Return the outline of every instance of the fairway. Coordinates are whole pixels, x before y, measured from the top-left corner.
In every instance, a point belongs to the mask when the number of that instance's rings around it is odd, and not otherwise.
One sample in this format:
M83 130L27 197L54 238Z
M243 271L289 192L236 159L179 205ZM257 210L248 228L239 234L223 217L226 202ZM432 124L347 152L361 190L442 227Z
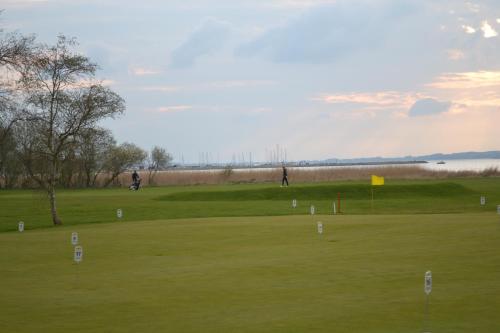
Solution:
M122 209L124 214L122 222L187 218L257 216L280 216L309 214L309 205L315 205L317 214L331 214L333 202L337 202L337 195L341 196L341 210L344 215L361 214L371 215L390 214L425 214L493 212L500 203L500 178L472 178L468 179L438 180L389 180L387 185L375 189L373 203L371 199L371 188L366 181L348 181L329 183L294 184L288 188L281 188L274 184L244 184L209 186L152 187L133 192L123 188L105 189L64 190L58 191L58 206L60 215L65 225L117 222L116 209ZM46 194L39 191L21 190L23 191L0 191L0 231L16 231L18 221L24 221L27 230L52 226L48 202ZM487 196L486 206L479 205L480 196ZM298 204L296 209L291 208L292 199L297 199Z
M421 332L426 324L424 320L425 296L423 288L425 271L433 271L433 288L430 298L430 327L433 332L498 332L500 328L497 312L500 306L500 217L494 209L500 200L500 178L476 178L445 180L398 180L376 189L371 201L371 188L363 182L312 183L280 188L273 184L251 184L146 188L136 192L120 189L59 191L59 206L65 227L52 228L47 203L44 193L29 191L1 191L0 196L0 324L0 332L344 332ZM74 264L71 233L78 232L84 255L82 264ZM340 193L342 214L332 215L332 204ZM16 232L18 220L24 221L26 229L23 233ZM319 236L316 225L321 220L325 232ZM315 204L317 215L309 215L309 206ZM479 196L487 196L486 205L479 205ZM123 218L117 219L117 208L123 209ZM297 199L297 208L291 208L291 199Z
M497 128L500 120L500 0L456 1L275 0L265 1L126 1L0 0L0 293L0 333L500 333L500 142Z
M430 299L430 326L433 332L497 332L500 328L498 313L500 303L500 218L492 212L470 214L318 216L248 217L165 220L83 225L0 234L0 325L3 332L420 332L423 326L425 295L423 291L423 278L426 270L433 272L433 289ZM78 231L84 251L83 262L78 265L72 262L73 248L69 240L73 231ZM316 221L324 222L324 235L317 235Z

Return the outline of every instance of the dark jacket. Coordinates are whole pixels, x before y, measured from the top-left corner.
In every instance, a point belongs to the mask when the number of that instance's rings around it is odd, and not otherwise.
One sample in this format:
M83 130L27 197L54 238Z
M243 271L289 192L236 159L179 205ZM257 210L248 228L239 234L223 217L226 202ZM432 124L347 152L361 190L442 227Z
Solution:
M139 179L139 176L137 172L135 170L134 173L132 175L132 179L135 184Z

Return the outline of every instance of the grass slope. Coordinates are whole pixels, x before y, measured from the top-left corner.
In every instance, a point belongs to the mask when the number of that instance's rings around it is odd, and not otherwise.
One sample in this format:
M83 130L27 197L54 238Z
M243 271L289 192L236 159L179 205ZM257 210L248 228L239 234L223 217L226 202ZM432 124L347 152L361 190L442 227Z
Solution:
M434 333L499 332L500 284L500 220L495 213L481 214L383 215L257 217L146 221L33 230L22 233L0 233L0 327L2 332L206 332L341 332L418 332L422 331L424 306L423 277L426 270L433 270L433 283L430 306L431 329ZM72 263L71 231L78 230L84 250L84 261L78 266ZM318 236L315 224L319 219L325 224L325 234Z
M320 184L293 184L288 188L281 188L274 184L172 187L145 188L137 192L131 192L125 189L112 189L62 190L58 191L58 208L64 223L68 225L90 223L117 222L116 209L121 208L124 212L123 221L158 220L181 218L240 216L276 216L309 214L309 205L314 204L318 214L331 214L332 204L340 192L342 198L341 209L344 214L403 214L448 213L482 212L493 211L500 202L500 178L477 178L475 179L458 179L451 181L388 181L388 185L374 189L374 203L371 202L371 187L364 182L343 182ZM24 221L27 229L50 227L51 223L47 198L43 193L32 191L10 191L0 190L0 231L15 231L19 220ZM485 195L488 199L486 206L479 206L479 195ZM296 209L290 208L293 197L299 201Z
M330 198L335 199L339 193L344 200L365 200L371 197L371 191L373 190L378 199L396 199L422 197L426 198L453 197L460 197L477 193L461 184L446 182L439 182L441 183L419 184L398 184L373 187L367 184L325 184L313 186L298 186L285 188L279 187L275 187L240 190L212 191L196 191L175 193L159 197L158 200L171 201L239 201L262 200L290 200L294 199L303 200L325 200L325 198Z

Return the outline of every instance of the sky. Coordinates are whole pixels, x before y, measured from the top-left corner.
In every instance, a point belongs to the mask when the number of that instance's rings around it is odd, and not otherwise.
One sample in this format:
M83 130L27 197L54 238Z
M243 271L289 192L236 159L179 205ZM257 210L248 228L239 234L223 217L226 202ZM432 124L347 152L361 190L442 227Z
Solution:
M101 66L96 76L125 99L127 110L119 119L105 121L102 125L112 130L118 142L132 142L147 150L159 145L172 153L176 162L209 163L239 161L264 161L278 158L290 161L383 156L388 157L469 151L500 150L500 1L412 0L168 0L99 0L0 0L0 29L28 34L35 33L40 42L54 44L58 33L77 38L79 50Z

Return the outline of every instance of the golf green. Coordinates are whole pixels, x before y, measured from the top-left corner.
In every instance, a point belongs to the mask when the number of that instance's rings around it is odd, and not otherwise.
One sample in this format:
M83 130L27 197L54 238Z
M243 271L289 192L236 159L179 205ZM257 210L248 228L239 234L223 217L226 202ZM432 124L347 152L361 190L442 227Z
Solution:
M0 331L5 332L316 332L421 332L426 325L434 332L500 332L500 216L490 213L380 215L239 217L161 220L88 224L0 233ZM433 288L430 298L428 322L424 322L424 273L432 270ZM73 263L73 247L70 241L72 231L78 231L84 259L80 264ZM318 220L324 223L324 233L320 236L315 228Z

